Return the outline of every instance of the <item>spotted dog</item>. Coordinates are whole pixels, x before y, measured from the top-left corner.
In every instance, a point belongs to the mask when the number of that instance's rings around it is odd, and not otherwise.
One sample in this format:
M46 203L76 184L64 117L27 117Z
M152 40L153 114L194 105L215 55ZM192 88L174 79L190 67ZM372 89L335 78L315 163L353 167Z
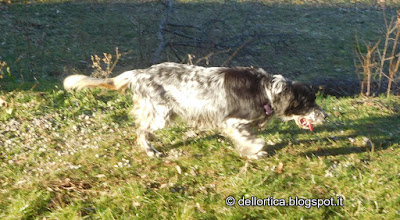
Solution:
M123 90L128 89L132 91L134 106L132 112L135 118L137 127L136 131L138 144L150 156L158 156L163 155L153 147L149 140L155 131L164 127L178 115L190 125L202 129L217 129L225 136L230 138L241 155L251 158L259 158L267 155L264 150L265 140L256 135L255 128L264 128L268 120L275 116L285 121L294 120L300 128L313 130L313 124L321 124L326 117L326 113L315 103L315 96L309 87L302 84L290 81L279 75L270 75L260 68L240 67L236 68L218 67L205 67L167 62L142 69L127 71L116 77L107 79L101 79L80 75L71 75L64 80L64 89L69 90L79 90L84 88L99 87L115 90Z

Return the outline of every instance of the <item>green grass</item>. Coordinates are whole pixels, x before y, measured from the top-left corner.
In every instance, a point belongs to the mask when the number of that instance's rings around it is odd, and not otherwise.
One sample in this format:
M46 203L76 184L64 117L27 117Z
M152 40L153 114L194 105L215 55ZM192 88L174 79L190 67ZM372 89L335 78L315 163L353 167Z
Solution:
M182 122L157 133L156 147L168 155L164 159L149 158L135 146L134 122L129 113L132 104L129 96L100 90L69 93L55 88L46 92L16 91L1 94L9 103L8 108L0 111L0 218L17 219L44 218L56 219L85 218L101 219L120 218L126 219L135 218L219 219L226 218L288 218L292 219L305 218L398 218L400 209L399 154L400 110L399 97L365 99L360 97L338 99L333 97L319 98L318 103L332 115L324 125L316 127L314 132L299 129L293 122L284 123L274 119L260 136L276 144L268 149L271 156L263 160L249 161L238 155L230 142L212 131L193 133L192 129L186 128ZM344 206L315 208L293 207L229 207L225 205L225 198L230 195L237 199L249 196L283 198L298 196L304 198L327 198L339 196L344 197ZM283 169L277 167L283 163Z
M12 73L0 80L0 94L8 103L8 107L0 109L0 219L7 219L133 219L227 219L311 219L392 219L400 217L399 153L400 111L399 97L351 98L319 97L318 102L331 116L324 125L316 127L313 133L300 129L292 122L284 123L275 118L260 135L270 143L268 159L249 161L239 156L230 142L213 131L200 132L186 127L180 120L176 125L158 132L154 145L168 156L162 159L148 158L135 144L136 139L133 118L128 114L133 105L129 96L100 90L68 93L61 89L61 79L74 72L88 73L92 71L90 58L92 54L113 53L116 46L123 52L130 52L121 58L115 72L149 66L158 45L157 30L165 13L163 5L155 1L79 1L75 2L47 0L43 1L15 1L11 4L0 3L0 60L7 62ZM353 61L356 35L367 42L379 39L384 25L381 10L371 0L347 1L339 0L318 2L305 0L245 1L184 1L175 2L172 22L197 26L202 29L172 29L221 45L202 47L176 46L165 50L161 60L180 61L190 53L200 58L212 52L209 65L220 66L247 40L257 36L234 56L230 65L262 67L272 73L280 73L293 79L309 82L316 79L356 79ZM327 198L339 196L344 197L344 207L291 207L227 207L224 202L227 195L232 197L285 198L298 196L304 198ZM398 7L398 1L389 1L386 14L392 17ZM187 42L186 38L165 35L174 42ZM232 49L226 53L217 53L226 49Z

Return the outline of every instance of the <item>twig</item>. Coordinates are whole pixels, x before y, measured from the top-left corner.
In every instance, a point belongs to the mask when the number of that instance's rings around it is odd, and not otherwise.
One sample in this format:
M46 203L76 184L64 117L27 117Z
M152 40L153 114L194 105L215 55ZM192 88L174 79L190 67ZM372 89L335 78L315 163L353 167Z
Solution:
M246 40L241 46L237 48L234 52L222 65L223 66L225 66L230 63L233 58L237 55L237 53L249 43L251 42L253 38L249 38L251 39Z
M377 42L372 48L368 45L366 44L367 49L367 53L364 55L362 55L360 45L358 39L356 39L358 51L355 51L358 58L362 66L363 70L363 75L364 73L363 79L361 83L361 93L365 92L364 91L365 83L367 87L367 90L365 95L368 96L371 94L371 75L372 77L371 71L371 67L375 64L371 62L373 53L374 53L379 45L380 41Z
M189 38L187 39L195 40L197 42L206 42L203 40L201 40L197 38L190 36L187 35L176 31L172 31L167 29L163 29L163 31L165 31L171 33L175 35L180 36L184 38Z
M393 22L393 17L391 20L389 24L387 24L387 20L385 16L385 11L383 10L384 17L386 28L385 40L383 54L382 52L380 67L379 81L378 86L379 90L381 87L382 77L383 71L385 60L386 55L388 47L389 39L393 29L390 29L391 26L392 28ZM379 49L378 52L379 54Z
M199 44L199 45L194 44L190 42L170 42L169 45L176 46L185 46L189 47L202 48L209 48L209 47L202 45ZM220 47L221 47L220 45L216 44L215 45L215 46Z
M183 24L170 23L168 23L165 25L177 27L189 28L193 28L199 30L200 30L202 29L196 26Z
M168 0L167 12L166 16L160 23L158 33L157 35L159 40L160 40L160 43L155 53L154 54L152 63L154 64L159 62L160 60L160 55L161 53L164 49L167 43L163 35L163 31L168 23L169 18L172 12L173 2L173 0Z
M227 49L225 50L216 52L212 52L203 57L199 58L196 62L196 64L199 64L202 60L206 60L206 63L208 66L209 62L209 58L214 55L216 55L222 53L226 53L230 51L231 51L231 49Z
M112 65L111 68L109 68L110 73L113 71L116 65L120 58L121 58L122 54L119 53L119 49L117 46L115 52L116 50L116 59Z
M394 26L397 30L395 39L392 51L391 57L394 57L389 62L389 79L387 91L387 96L389 97L391 90L392 82L394 81L394 77L396 74L398 70L400 62L400 58L398 57L397 58L396 64L394 66L393 63L396 49L400 34L400 14L398 10L397 12L397 18ZM400 53L397 55L399 57Z

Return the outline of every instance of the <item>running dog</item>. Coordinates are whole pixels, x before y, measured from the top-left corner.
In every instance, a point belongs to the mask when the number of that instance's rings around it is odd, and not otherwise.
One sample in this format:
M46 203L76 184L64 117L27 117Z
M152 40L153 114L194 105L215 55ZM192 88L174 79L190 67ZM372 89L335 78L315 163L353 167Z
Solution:
M235 68L219 67L205 67L167 62L151 66L146 69L139 69L127 71L116 77L107 79L101 79L80 75L72 75L66 78L63 83L66 90L77 90L94 87L100 87L112 90L120 90L131 89L133 96L134 106L132 112L135 118L137 127L136 133L138 143L148 156L162 156L160 152L153 147L149 140L154 131L164 128L176 116L183 118L189 125L202 129L217 129L225 136L231 139L239 153L243 156L250 158L261 158L268 154L264 151L265 139L256 136L255 128L263 129L271 117L275 116L285 121L294 120L300 128L313 130L313 124L321 124L328 115L315 103L315 95L310 88L302 84L290 81L279 75L269 75L262 68L242 67Z

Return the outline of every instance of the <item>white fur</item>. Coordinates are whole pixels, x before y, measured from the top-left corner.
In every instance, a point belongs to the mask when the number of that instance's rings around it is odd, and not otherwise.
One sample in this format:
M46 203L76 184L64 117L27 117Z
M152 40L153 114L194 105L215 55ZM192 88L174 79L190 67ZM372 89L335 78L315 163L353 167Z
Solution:
M272 92L276 94L278 94L282 92L284 87L286 84L286 79L281 75L274 75L273 78L272 83L273 81L272 86Z
M263 69L246 68L204 67L173 63L161 63L145 69L139 69L125 72L113 78L105 79L98 79L81 75L74 75L67 77L64 81L64 89L69 90L79 90L84 88L99 87L115 90L121 90L128 87L132 91L134 106L132 112L135 119L137 141L144 151L150 156L157 156L161 154L151 144L149 139L156 130L162 129L167 126L173 115L179 115L190 125L198 128L217 129L230 138L241 155L251 158L256 158L266 155L264 149L265 139L257 137L252 128L261 125L265 125L272 115L266 114L262 106L269 103L276 113L276 109L285 109L282 104L274 104L274 98L283 95L288 82L282 75L269 75ZM248 80L254 84L251 77L261 79L258 84L250 85L265 88L265 93L251 94L255 96L260 95L260 97L252 99L245 96L240 97L242 93L251 91L247 83L239 83ZM293 116L288 116L288 119L293 119ZM284 114L277 117L286 117Z

